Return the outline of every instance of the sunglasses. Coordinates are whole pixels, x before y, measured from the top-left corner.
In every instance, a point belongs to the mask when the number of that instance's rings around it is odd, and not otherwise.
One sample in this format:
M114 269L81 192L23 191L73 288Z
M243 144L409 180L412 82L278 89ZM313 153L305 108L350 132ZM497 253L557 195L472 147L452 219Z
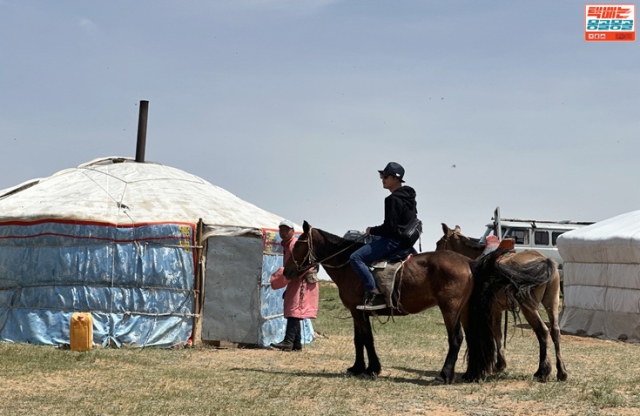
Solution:
M386 178L393 176L389 174L381 174L380 177L380 179L388 179Z

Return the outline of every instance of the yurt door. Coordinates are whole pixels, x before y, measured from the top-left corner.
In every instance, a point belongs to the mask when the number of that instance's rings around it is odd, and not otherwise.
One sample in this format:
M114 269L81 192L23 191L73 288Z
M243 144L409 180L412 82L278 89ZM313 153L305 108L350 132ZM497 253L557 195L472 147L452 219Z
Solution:
M262 263L262 239L251 236L215 236L209 238L208 242L202 328L202 339L206 341L224 341L236 343L257 344L259 329L259 292Z

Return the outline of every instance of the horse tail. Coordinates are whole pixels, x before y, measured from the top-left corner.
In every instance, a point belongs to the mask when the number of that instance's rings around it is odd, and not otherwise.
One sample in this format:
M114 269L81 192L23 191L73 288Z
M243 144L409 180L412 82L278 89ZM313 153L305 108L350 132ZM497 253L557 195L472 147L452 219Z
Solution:
M512 311L516 310L518 304L528 304L535 305L536 301L532 295L532 290L541 285L549 282L554 278L556 271L556 265L553 260L546 258L535 259L522 265L501 263L497 261L506 251L498 250L478 260L473 268L474 280L474 287L469 303L469 318L467 340L467 356L468 366L466 378L473 381L485 378L492 370L496 361L496 349L492 314L498 293L503 290L507 306Z
M497 361L492 318L492 307L497 292L490 283L491 274L486 272L486 266L480 268L478 263L472 265L474 283L468 306L468 322L466 335L467 341L467 371L463 377L468 381L477 381L486 377L491 371Z
M527 304L536 307L537 301L531 292L536 288L549 283L556 277L557 265L553 259L542 257L522 264L495 263L495 271L494 269L496 283L499 287L504 289L509 307L516 304Z

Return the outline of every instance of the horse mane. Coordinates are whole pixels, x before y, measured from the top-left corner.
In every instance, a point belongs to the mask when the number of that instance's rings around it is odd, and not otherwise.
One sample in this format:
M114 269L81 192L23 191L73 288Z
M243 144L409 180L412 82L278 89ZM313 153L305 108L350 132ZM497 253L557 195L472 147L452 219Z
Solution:
M352 251L365 245L363 242L348 240L326 231L316 228L314 229L319 232L326 241L335 246L336 249L339 250L343 249L352 245L356 248Z
M358 249L365 245L363 242L347 240L334 234L328 232L317 228L314 228L323 238L326 242L330 244L332 251L337 252L344 250L344 252L339 254L335 257L336 261L341 263L348 261L348 256L349 256ZM347 258L345 261L345 255Z
M460 238L463 244L470 248L475 249L480 249L484 250L486 246L486 244L480 243L480 240L474 238L468 237L458 232L459 233L456 233Z

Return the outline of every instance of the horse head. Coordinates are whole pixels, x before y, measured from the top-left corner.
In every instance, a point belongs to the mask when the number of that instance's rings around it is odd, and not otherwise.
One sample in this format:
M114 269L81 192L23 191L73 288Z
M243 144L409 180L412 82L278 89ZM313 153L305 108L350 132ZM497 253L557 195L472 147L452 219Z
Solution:
M442 227L444 235L436 244L436 251L448 250L453 251L473 259L477 258L483 252L485 245L474 239L469 238L461 233L461 229L457 224L452 231L446 224L442 223Z
M321 265L327 268L340 268L349 264L349 255L356 250L364 245L362 242L346 240L340 237L322 230L313 227L306 221L303 222L303 232L295 243L290 257L284 269L285 276L290 279L294 279L303 275L311 268Z
M457 224L454 230L451 230L445 223L441 223L444 236L436 243L436 251L449 250L456 251L451 248L452 241L450 240L455 239L456 235L460 233L461 229Z
M303 232L295 243L290 257L284 267L284 275L290 280L298 278L305 274L310 269L316 266L313 250L312 231L313 229L309 223L305 220L303 223Z

